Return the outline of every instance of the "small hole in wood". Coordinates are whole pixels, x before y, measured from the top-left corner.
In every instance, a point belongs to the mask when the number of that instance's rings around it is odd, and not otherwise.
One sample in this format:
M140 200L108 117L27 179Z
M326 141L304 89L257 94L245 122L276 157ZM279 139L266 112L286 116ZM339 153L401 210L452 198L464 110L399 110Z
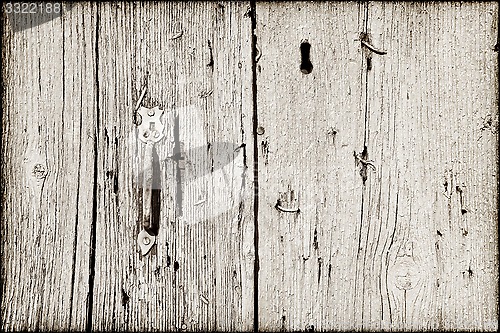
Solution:
M311 44L306 40L305 40L301 43L300 47L301 55L301 62L300 69L303 74L308 74L312 72L313 68L313 66L310 60L310 54Z

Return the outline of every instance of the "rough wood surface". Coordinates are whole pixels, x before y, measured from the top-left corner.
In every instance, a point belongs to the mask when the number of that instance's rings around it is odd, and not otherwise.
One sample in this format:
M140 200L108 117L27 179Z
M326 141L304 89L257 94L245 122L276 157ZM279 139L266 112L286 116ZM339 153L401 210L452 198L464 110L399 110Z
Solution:
M265 131L258 139L259 159L259 296L259 328L264 331L289 330L316 330L347 329L354 324L355 269L358 231L362 205L362 182L353 152L363 150L364 120L362 73L362 57L359 33L363 26L364 10L358 3L295 2L291 3L271 3L257 3L257 41L262 54L257 65L258 123ZM301 60L300 44L306 40L311 44L310 59L314 69L308 75L300 71ZM300 209L300 212L285 212L293 209Z
M257 2L252 13L250 2L215 2L77 3L61 17L44 22L7 20L2 34L3 108L2 120L1 330L148 331L251 331L255 322L261 331L438 330L491 331L498 329L498 181L498 2ZM151 207L143 205L146 145L140 141L134 109L144 86L147 90L141 106L164 109L165 138L153 147ZM158 241L147 256L141 256L137 238L148 208ZM255 22L256 44L252 44L252 26ZM308 42L310 64L304 59Z
M1 331L38 330L85 330L89 272L89 245L92 216L93 161L94 144L93 140L96 116L94 86L95 69L94 38L95 33L94 6L90 4L79 4L63 16L43 24L14 32L14 27L30 25L22 17L6 22L3 38L3 65L2 168L3 195L1 227L2 243L2 272Z
M419 3L373 3L367 5L367 30L371 45L387 51L386 56L367 52L365 57L371 57L372 67L365 77L367 90L365 142L370 160L374 160L377 171L369 173L364 192L360 263L356 280L359 287L355 304L364 327L369 329L494 331L498 325L498 167L498 53L494 50L498 40L498 2L466 3L423 2Z
M497 42L498 7L496 3L374 3L367 4L257 3L257 36L262 53L258 74L258 120L266 130L260 141L259 164L259 327L263 330L399 329L404 330L496 330L498 318L498 257L497 253L498 161L498 53L493 50ZM310 41L313 70L309 75L299 73L299 44L304 38ZM300 213L284 212L275 206L277 202L288 209L300 208ZM354 163L353 151L359 154Z
M252 154L246 151L252 147L251 24L248 2L187 2L149 3L116 3L99 5L98 44L99 105L98 204L93 321L93 330L150 331L251 330L253 325L253 224ZM165 138L155 145L157 171L161 176L154 181L158 207L152 208L159 216L157 244L148 255L141 257L136 238L141 228L143 207L141 181L145 145L139 139L133 119L135 105L144 86L148 88L142 106L149 108L158 106L165 111Z

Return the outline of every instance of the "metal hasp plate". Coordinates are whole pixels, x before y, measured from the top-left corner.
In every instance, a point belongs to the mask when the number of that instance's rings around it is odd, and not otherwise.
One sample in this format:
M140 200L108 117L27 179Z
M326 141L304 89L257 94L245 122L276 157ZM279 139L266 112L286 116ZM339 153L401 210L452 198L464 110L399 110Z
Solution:
M164 111L156 107L152 109L141 107L137 111L137 122L140 140L146 144L146 149L144 157L143 182L143 228L138 237L138 244L141 249L142 255L146 255L151 249L155 243L156 239L155 235L150 234L147 230L151 228L151 200L153 172L153 150L154 144L160 141L164 136L164 124L160 121Z
M155 243L156 239L156 236L150 234L144 229L139 233L138 238L138 244L141 250L141 253L143 256L147 254L151 249Z
M140 140L146 143L148 142L157 143L163 138L164 134L164 125L161 121L161 117L164 111L159 109L159 107L157 107L150 109L144 107L140 107L137 111L139 116L137 122L138 123L139 135Z

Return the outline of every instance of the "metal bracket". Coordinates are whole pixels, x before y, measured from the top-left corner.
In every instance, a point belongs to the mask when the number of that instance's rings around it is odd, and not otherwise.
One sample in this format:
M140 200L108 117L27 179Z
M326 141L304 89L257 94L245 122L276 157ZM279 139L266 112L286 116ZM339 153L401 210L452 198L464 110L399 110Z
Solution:
M137 111L139 116L137 120L139 132L139 139L145 143L150 142L157 143L163 138L164 134L164 125L160 119L164 112L157 107L150 109L144 107L140 107Z
M150 234L144 229L139 233L138 238L138 244L141 250L141 252L143 256L147 254L151 249L155 243L156 241L156 236Z
M157 107L150 109L141 106L137 110L137 123L139 135L139 139L146 144L146 149L144 159L144 166L143 173L144 177L143 184L143 220L142 222L143 228L139 234L137 240L143 256L148 253L156 242L156 236L149 233L148 231L151 227L151 197L153 182L153 152L154 144L160 141L164 136L164 130L165 126L160 119L164 112Z

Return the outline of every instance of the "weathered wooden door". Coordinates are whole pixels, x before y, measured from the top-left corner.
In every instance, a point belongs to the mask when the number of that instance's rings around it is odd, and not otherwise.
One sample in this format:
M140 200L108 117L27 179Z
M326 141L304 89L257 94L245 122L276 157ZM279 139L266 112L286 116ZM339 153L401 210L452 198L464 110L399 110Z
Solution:
M60 13L38 5L36 13L22 13L22 6L4 5L2 41L3 110L2 119L2 269L1 330L173 331L494 330L498 327L498 4L494 2L469 3L345 2L242 2L65 3ZM142 255L137 237L147 219L156 242L146 255ZM136 106L163 113L160 125L140 116ZM147 143L149 134L160 138L154 146Z

